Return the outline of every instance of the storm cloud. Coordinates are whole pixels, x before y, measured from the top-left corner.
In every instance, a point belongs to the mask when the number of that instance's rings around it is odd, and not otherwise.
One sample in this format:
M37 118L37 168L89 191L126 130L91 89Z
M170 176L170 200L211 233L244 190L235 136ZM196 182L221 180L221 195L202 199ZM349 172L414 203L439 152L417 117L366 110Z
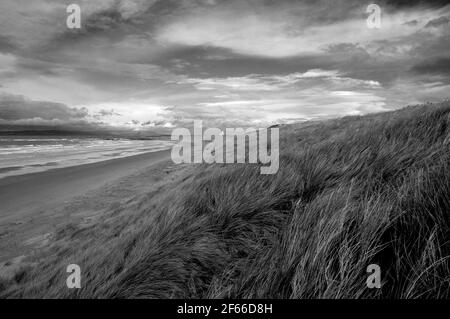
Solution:
M15 120L39 118L46 120L57 120L66 121L83 119L87 117L88 113L87 109L83 108L82 109L70 108L63 104L51 102L37 101L33 101L21 96L5 95L0 95L0 119L7 120Z

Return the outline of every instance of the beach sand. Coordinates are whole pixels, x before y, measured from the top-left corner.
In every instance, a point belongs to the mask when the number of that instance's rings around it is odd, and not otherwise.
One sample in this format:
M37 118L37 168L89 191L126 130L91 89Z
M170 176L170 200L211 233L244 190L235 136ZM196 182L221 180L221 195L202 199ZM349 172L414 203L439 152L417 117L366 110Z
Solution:
M11 261L19 257L32 255L35 250L46 245L55 229L66 223L83 223L101 213L113 204L118 204L140 194L152 191L156 184L169 180L172 174L181 168L173 164L170 158L170 151L166 150L72 167L51 170L44 172L5 178L0 181L0 273L2 267L14 265Z

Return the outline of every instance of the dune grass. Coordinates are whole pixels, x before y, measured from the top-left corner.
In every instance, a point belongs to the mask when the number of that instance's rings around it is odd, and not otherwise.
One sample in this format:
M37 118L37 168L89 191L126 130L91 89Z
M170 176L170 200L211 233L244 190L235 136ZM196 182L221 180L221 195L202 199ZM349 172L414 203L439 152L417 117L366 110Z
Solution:
M10 282L0 282L0 296L14 298L282 298L450 298L450 103L409 107L398 111L288 126L281 128L280 170L276 175L261 175L257 165L199 165L194 173L160 191L117 208L95 225L84 227L73 225L61 229L55 236L52 248L37 257L37 266L22 270L20 277ZM82 272L82 288L71 290L66 287L66 266L72 263L80 265ZM382 289L368 289L366 268L370 263L381 266Z

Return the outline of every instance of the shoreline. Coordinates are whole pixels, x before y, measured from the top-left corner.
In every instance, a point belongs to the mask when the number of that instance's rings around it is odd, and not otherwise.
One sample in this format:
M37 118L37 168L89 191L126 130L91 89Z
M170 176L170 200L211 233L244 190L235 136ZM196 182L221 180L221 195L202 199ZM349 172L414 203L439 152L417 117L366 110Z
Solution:
M51 169L77 166L121 158L125 158L137 155L166 150L172 148L172 142L155 140L150 141L140 140L136 141L124 140L86 140L74 141L61 138L60 142L51 142L51 144L40 144L31 139L26 142L31 144L22 145L14 140L10 140L10 145L4 147L0 144L0 180L9 177L44 172Z
M171 162L170 155L170 149L92 163L62 168L56 168L48 171L8 177L0 180L0 249L0 276L3 271L2 262L23 256L27 256L47 245L50 235L62 225L69 223L77 224L96 216L102 215L112 204L128 200L135 196L149 192L171 176L175 176L170 172L178 171L179 167Z
M160 151L152 152L97 162L67 167L50 169L46 171L6 177L0 179L0 201L2 204L0 210L0 225L4 223L12 215L22 214L24 210L40 210L44 209L50 205L54 205L65 201L73 197L99 187L104 184L129 175L140 169L150 166L160 161L165 160L170 158L170 150L164 150Z

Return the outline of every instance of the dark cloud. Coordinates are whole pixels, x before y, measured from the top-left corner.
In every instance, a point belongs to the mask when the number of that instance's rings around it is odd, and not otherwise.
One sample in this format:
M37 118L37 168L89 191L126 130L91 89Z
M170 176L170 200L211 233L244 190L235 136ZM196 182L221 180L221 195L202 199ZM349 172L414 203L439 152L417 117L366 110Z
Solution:
M0 34L0 52L7 53L13 52L17 50L18 49L18 45L15 43L11 37L8 37Z
M403 24L409 26L414 26L418 25L419 21L417 20L410 20L412 21L408 21Z
M230 49L210 47L196 46L193 47L177 47L169 50L162 56L134 61L137 63L151 63L162 67L168 69L175 74L188 74L192 77L203 77L218 76L222 77L239 76L262 73L267 74L287 74L295 72L305 72L310 69L320 68L325 69L329 69L335 67L344 57L326 53L322 54L287 57L282 59L276 58L252 56L245 55L233 52Z
M57 72L63 68L57 64L51 62L43 61L38 59L18 57L16 65L18 71L30 72L34 74L45 75L58 75L61 73Z
M450 4L450 0L385 0L385 3L393 7L398 8L404 8L421 6L424 7L442 7L447 5Z
M88 115L88 111L84 108L71 108L63 104L51 102L37 101L29 100L22 96L12 95L0 95L0 119L7 121L29 120L34 119L38 119L50 121L55 120L66 122L84 120Z
M340 61L345 60L349 60L354 63L358 63L368 60L370 56L366 49L365 49L360 45L356 43L335 43L337 44L332 44L326 47L325 50L327 53L333 56L338 57Z
M420 74L439 74L447 76L450 75L450 58L446 57L439 57L441 58L437 58L430 61L425 61L418 64L413 67L412 70L413 71Z
M425 28L439 27L443 25L447 25L450 23L450 19L446 17L443 16L436 19L434 19L428 22L425 26Z
M114 8L110 8L110 9L100 12L93 14L83 21L83 29L82 27L83 32L94 32L108 30L126 21L122 16L121 13Z

